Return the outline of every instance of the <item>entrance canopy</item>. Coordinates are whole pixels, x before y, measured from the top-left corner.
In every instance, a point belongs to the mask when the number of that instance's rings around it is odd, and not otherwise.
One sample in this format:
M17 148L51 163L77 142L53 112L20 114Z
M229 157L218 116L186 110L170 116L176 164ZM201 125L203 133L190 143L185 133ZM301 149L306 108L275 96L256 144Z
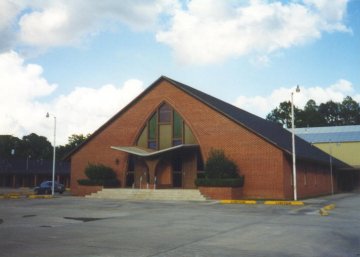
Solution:
M196 148L200 145L194 144L182 144L168 148L160 150L147 149L135 146L111 146L112 149L125 152L136 155L136 156L147 157L151 157L170 152L180 149L189 148Z

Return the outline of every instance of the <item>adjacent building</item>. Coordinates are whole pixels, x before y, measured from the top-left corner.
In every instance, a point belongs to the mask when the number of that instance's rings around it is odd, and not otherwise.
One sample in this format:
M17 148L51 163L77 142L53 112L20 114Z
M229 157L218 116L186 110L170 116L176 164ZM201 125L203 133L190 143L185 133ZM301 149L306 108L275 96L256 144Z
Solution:
M329 165L332 165L332 157L337 158L350 166L348 168L343 170L342 176L343 180L346 177L349 182L347 185L349 191L360 186L360 125L351 125L349 126L318 127L302 128L296 128L295 132L298 136L332 156L329 159Z

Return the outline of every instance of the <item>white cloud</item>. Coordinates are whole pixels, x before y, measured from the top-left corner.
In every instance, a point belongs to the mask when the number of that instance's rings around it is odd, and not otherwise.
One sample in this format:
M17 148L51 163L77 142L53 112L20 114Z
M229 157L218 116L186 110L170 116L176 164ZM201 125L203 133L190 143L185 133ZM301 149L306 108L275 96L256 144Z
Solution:
M178 6L177 0L141 0L123 1L111 0L95 1L79 0L75 1L71 0L54 0L50 1L24 0L2 0L0 3L0 36L2 39L0 43L0 50L6 50L15 46L28 46L39 47L43 49L50 47L74 45L82 42L83 40L96 34L100 31L124 24L136 30L151 29L155 29L160 16L165 13L169 13Z
M346 7L349 0L332 0L330 4L328 0L304 0L304 3L309 7L315 8L321 18L322 22L323 29L331 31L337 30L342 31L348 31L348 28L342 24L342 20L345 15L346 11Z
M156 38L159 42L169 45L173 50L177 59L182 63L193 64L206 64L220 62L224 60L250 54L258 55L260 63L268 62L268 55L279 50L301 45L317 39L325 32L350 31L343 23L348 0L294 0L284 3L280 1L251 0L247 1L197 0L181 2L177 0L106 0L100 1L74 0L55 0L49 1L27 0L1 0L0 8L0 51L11 49L15 47L35 47L43 50L52 47L76 45L104 30L112 29L124 24L135 30L157 29ZM163 28L159 29L161 24Z
M340 79L335 83L331 85L324 87L323 86L303 87L299 93L294 93L294 105L300 108L304 107L308 100L313 99L318 105L326 102L330 100L337 102L341 102L346 96L350 96L356 101L360 102L360 94L354 94L355 90L351 82L344 79ZM295 92L295 88L287 88L283 87L273 91L270 95L266 96L259 96L251 97L239 96L236 100L234 104L240 108L248 111L261 117L265 117L272 110L279 106L280 102L286 101L290 101L291 96L291 92Z
M93 89L95 88L80 87L76 88L69 94L58 98L54 103L54 109L58 116L59 123L61 122L61 127L59 127L59 131L63 136L63 140L67 141L67 137L73 134L85 134L92 133L138 95L143 89L143 83L136 79L131 79L126 81L122 87L118 87L112 84L104 85L99 88Z
M72 44L82 33L81 31L77 31L76 24L72 24L69 13L68 9L64 6L58 5L60 6L52 7L42 11L37 11L26 14L22 16L19 22L20 30L20 37L23 42L31 45L44 46L52 46Z
M206 0L192 0L184 10L179 9L174 12L169 28L159 31L156 36L157 40L170 46L173 50L176 57L180 62L189 64L206 64L218 62L230 58L251 54L266 55L278 50L301 45L321 37L322 32L349 31L342 22L346 11L347 0L336 0L332 1L320 0L291 1L285 4L278 1L249 1L249 4L236 6L230 1Z
M26 64L23 59L15 52L0 53L0 89L2 98L0 102L0 134L8 134L20 137L32 133L45 136L52 142L52 133L53 123L45 118L46 111L54 114L57 118L57 140L59 144L66 144L69 136L73 134L84 134L91 133L128 103L143 90L143 85L141 81L134 79L127 80L122 86L108 85L104 85L98 88L77 87L67 95L63 95L54 99L50 103L43 100L45 96L49 96L55 92L57 85L49 83L42 75L43 70L41 66L34 64Z
M14 42L16 41L16 36L14 32L14 18L15 20L17 14L23 9L23 5L18 1L8 0L4 0L0 1L0 39L1 37L0 44L0 52L9 50Z
M42 69L40 66L33 64L25 64L23 59L14 52L8 52L6 53L0 54L0 87L1 91L0 112L0 134L8 134L17 135L25 133L26 130L30 131L36 128L41 120L40 116L44 117L44 106L38 102L38 98L48 95L54 91L57 85L48 83L42 76Z

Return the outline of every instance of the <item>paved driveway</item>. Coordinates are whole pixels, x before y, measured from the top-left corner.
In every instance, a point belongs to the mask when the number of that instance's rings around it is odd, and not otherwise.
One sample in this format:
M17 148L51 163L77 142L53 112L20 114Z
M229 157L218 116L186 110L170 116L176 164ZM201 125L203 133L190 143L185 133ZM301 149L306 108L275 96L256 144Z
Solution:
M352 257L360 256L360 194L345 194L332 197L308 200L304 207L255 205L222 205L216 202L139 202L89 199L66 196L61 196L54 199L0 199L0 256L38 256L87 256L200 256L265 256L269 257L296 256ZM329 203L336 203L336 208L327 216L319 216L318 209Z

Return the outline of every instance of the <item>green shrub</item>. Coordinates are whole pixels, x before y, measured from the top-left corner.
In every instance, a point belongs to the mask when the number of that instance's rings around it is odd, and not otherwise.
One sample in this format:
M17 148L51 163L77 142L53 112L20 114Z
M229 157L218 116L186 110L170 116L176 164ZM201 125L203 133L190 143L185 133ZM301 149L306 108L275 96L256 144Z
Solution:
M211 187L242 187L244 183L244 177L242 176L237 177L239 178L218 179L220 178L211 179L205 178L199 178L195 180L195 184L196 186Z
M242 187L244 183L244 176L239 176L238 169L236 163L232 160L226 157L223 150L212 149L209 154L209 156L205 164L205 170L204 174L198 175L198 177L195 181L195 186L214 187Z
M120 186L120 182L116 179L99 180L83 179L79 179L78 182L78 184L88 186L98 186L111 187L115 187Z
M81 185L92 186L116 187L120 185L120 181L117 180L116 175L112 168L106 166L102 164L88 164L88 165L85 170L85 173L88 178L89 179L79 179L77 183Z
M112 179L116 179L116 175L112 168L110 167L108 167L102 164L91 164L89 163L85 170L85 173L87 177L91 180L101 180Z
M210 179L222 179L237 178L239 177L238 170L236 163L225 156L224 150L212 149L209 154L208 160L206 161L205 166L205 178Z

